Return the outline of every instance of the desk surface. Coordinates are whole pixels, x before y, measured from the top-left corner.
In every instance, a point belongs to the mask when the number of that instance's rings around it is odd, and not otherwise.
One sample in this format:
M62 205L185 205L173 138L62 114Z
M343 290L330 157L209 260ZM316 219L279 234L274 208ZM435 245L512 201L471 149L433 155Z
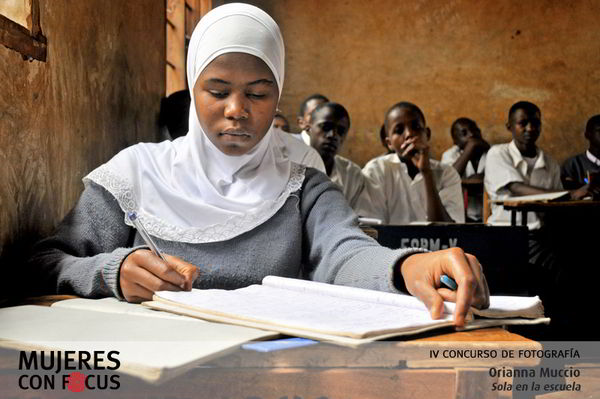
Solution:
M578 208L591 209L600 208L600 201L590 200L577 200L546 202L538 201L534 202L528 201L507 200L503 201L496 201L496 203L503 205L506 210L519 210L536 211L540 212L559 209L571 209Z

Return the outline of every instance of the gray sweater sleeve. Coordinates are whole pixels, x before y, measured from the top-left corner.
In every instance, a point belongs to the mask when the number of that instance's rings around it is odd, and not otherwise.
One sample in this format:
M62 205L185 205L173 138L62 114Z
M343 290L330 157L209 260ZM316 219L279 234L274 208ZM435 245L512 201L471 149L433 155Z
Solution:
M312 169L307 169L305 184L302 191L301 210L304 220L304 253L306 267L305 276L317 281L396 293L400 292L394 283L394 275L393 268L399 260L411 254L425 252L425 250L416 248L394 250L381 246L373 239L362 232L358 225L357 217L345 200L341 191L323 174Z
M31 262L41 272L45 291L56 293L70 293L85 297L115 296L122 300L118 282L120 266L125 257L138 248L130 248L133 238L133 229L124 223L124 214L117 202L106 190L92 182L89 182L76 205L57 228L53 235L39 242L36 246Z

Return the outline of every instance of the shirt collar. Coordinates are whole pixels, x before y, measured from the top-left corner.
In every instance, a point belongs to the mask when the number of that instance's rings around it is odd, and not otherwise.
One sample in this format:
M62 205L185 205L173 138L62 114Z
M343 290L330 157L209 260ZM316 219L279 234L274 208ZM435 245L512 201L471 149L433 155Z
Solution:
M521 162L525 162L524 158L518 149L513 139L509 144L509 153L513 161L514 168L518 166ZM537 158L533 169L545 168L546 166L544 152L540 148L536 146L536 154Z
M599 159L592 154L589 150L586 151L586 155L588 159L588 160L595 164L595 165L600 166L600 159Z

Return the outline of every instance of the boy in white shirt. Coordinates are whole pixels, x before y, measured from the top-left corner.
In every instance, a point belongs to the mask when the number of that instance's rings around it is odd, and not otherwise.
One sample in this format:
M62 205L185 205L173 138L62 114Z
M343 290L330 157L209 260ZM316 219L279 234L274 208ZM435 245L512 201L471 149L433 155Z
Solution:
M550 333L575 335L586 331L584 327L572 327L587 317L589 310L578 310L579 303L593 303L590 288L581 288L589 281L595 283L597 279L588 275L583 280L581 270L572 266L594 263L589 251L574 251L575 246L587 247L577 234L577 227L563 237L565 225L563 218L558 218L560 223L549 226L544 226L540 217L533 212L528 212L527 225L529 229L529 266L523 270L521 281L526 281L530 289L529 295L539 295L544 303L546 313L552 320ZM535 144L541 133L541 111L536 105L525 101L516 102L510 109L506 126L513 136L512 142L492 146L487 154L484 183L491 200L508 198L514 196L541 194L562 190L559 165ZM487 221L494 224L510 224L510 213L498 205L492 204L492 214ZM587 187L570 191L571 199L580 199L587 194ZM520 211L517 215L517 224L521 223ZM564 288L559 291L555 290L558 285Z
M491 146L481 137L481 131L474 120L463 117L454 121L450 130L454 145L442 154L441 163L447 165L452 165L457 171L462 179L473 178L483 179L484 175L486 153ZM467 217L469 221L478 222L482 221L483 193L479 188L479 192L469 192L467 211Z
M319 153L325 165L326 173L334 183L340 187L346 199L352 208L360 215L359 200L364 189L365 180L360 167L353 162L337 154L347 136L350 125L350 118L348 112L340 103L326 102L317 106L312 112L309 119L307 132L310 137L311 146Z
M400 102L391 107L386 113L385 120L386 141L394 153L373 159L364 166L363 172L367 178L368 195L370 200L370 210L365 216L379 219L386 224L405 224L418 221L440 221L464 223L465 218L460 176L452 166L443 165L429 157L429 141L431 133L426 124L424 114L416 105L406 102Z
M509 143L494 145L487 153L484 184L491 201L502 200L515 196L541 194L559 191L563 189L560 177L560 167L558 163L545 153L535 144L541 133L541 111L535 104L525 101L516 102L510 109L506 126L514 139ZM510 224L510 212L503 209L503 206L492 203L492 214L488 219L488 223L495 224ZM539 216L533 212L527 212L527 225L530 230L540 229L542 223ZM571 198L579 199L586 195L587 190L571 190ZM517 214L517 224L521 224L521 215Z

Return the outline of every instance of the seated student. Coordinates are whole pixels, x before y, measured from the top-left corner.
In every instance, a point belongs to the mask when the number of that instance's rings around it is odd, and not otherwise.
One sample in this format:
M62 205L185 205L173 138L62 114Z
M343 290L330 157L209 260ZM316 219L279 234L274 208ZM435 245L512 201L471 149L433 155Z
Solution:
M540 194L561 191L563 187L560 178L560 168L558 163L536 146L536 142L540 136L542 126L540 109L533 103L525 101L519 101L510 108L506 128L511 132L513 140L508 143L495 145L488 151L486 160L484 184L491 201L502 200L515 196ZM505 210L502 205L492 202L492 211L487 223L496 224L510 224L511 218L510 212ZM527 213L527 225L530 230L539 229L542 224L538 215L532 211ZM571 190L571 198L580 199L588 193L586 189ZM520 211L517 215L517 223L520 224Z
M301 104L299 112L297 119L297 123L301 130L301 136L303 140L307 145L311 145L310 140L310 136L307 131L309 125L310 117L313 110L319 105L326 102L330 102L328 98L321 94L316 93L311 95L304 100Z
M323 174L295 163L285 156L273 134L272 122L283 85L285 55L282 35L275 21L262 10L242 2L218 6L203 17L192 34L187 57L187 74L192 102L187 135L177 140L158 143L141 143L127 148L84 178L85 189L78 202L51 237L39 243L33 261L42 270L51 291L90 297L112 296L132 302L148 301L156 290L188 290L192 287L233 289L259 283L267 275L305 278L328 283L353 286L396 293L409 292L424 302L434 318L440 317L444 299L456 302L455 325L463 325L470 306L489 306L489 291L478 260L457 248L432 252L417 248L393 250L380 245L361 231L357 219L338 188ZM166 262L148 250L142 237L125 216L130 211L137 211L141 222L163 252ZM451 275L459 285L456 291L440 288L440 274Z
M561 335L570 330L576 330L581 327L576 327L583 319L577 310L582 303L592 303L592 298L584 298L592 293L588 288L584 288L587 279L581 279L581 269L571 267L575 264L585 264L590 262L576 260L587 257L587 251L573 251L574 246L564 244L570 237L558 239L565 230L557 231L553 230L556 226L544 226L540 216L533 212L528 212L527 225L529 229L529 254L528 267L521 278L526 281L531 295L539 295L544 303L548 315L552 320L550 327ZM484 183L491 200L561 191L563 187L560 178L560 166L536 144L542 130L541 111L537 105L526 101L519 101L510 107L506 127L514 138L509 143L493 145L487 153ZM492 214L487 221L493 224L510 224L510 212L492 202ZM571 199L578 199L587 194L587 189L570 190ZM517 223L521 224L521 213L517 212ZM568 235L577 236L575 230Z
M588 182L588 173L600 174L600 113L590 118L587 122L584 135L589 142L589 147L587 151L567 159L563 164L561 170L561 180L565 189L576 189L584 187L591 191L596 198L600 193L600 181Z
M286 117L278 110L275 115L273 121L273 126L287 133L291 133L289 123Z
M429 148L430 130L426 125L424 113L415 105L407 102L400 102L391 107L386 113L385 120L386 141L389 147L394 150L393 154L378 157L369 161L363 169L367 182L368 194L371 204L368 214L363 216L380 219L386 224L404 224L420 221L439 221L463 223L465 219L463 198L460 177L453 167L444 165L429 157Z
M330 179L340 187L347 201L356 212L360 214L357 206L365 185L364 178L360 167L351 161L337 154L347 135L350 125L350 118L346 109L339 103L327 102L317 106L311 114L307 131L310 137L311 146L319 153L325 165L326 172Z
M475 121L463 117L454 121L450 130L454 145L442 154L441 163L453 166L463 179L470 178L479 178L483 179L484 174L486 153L491 146L481 137L481 132ZM469 193L467 211L467 217L469 221L477 222L482 221L483 193Z

